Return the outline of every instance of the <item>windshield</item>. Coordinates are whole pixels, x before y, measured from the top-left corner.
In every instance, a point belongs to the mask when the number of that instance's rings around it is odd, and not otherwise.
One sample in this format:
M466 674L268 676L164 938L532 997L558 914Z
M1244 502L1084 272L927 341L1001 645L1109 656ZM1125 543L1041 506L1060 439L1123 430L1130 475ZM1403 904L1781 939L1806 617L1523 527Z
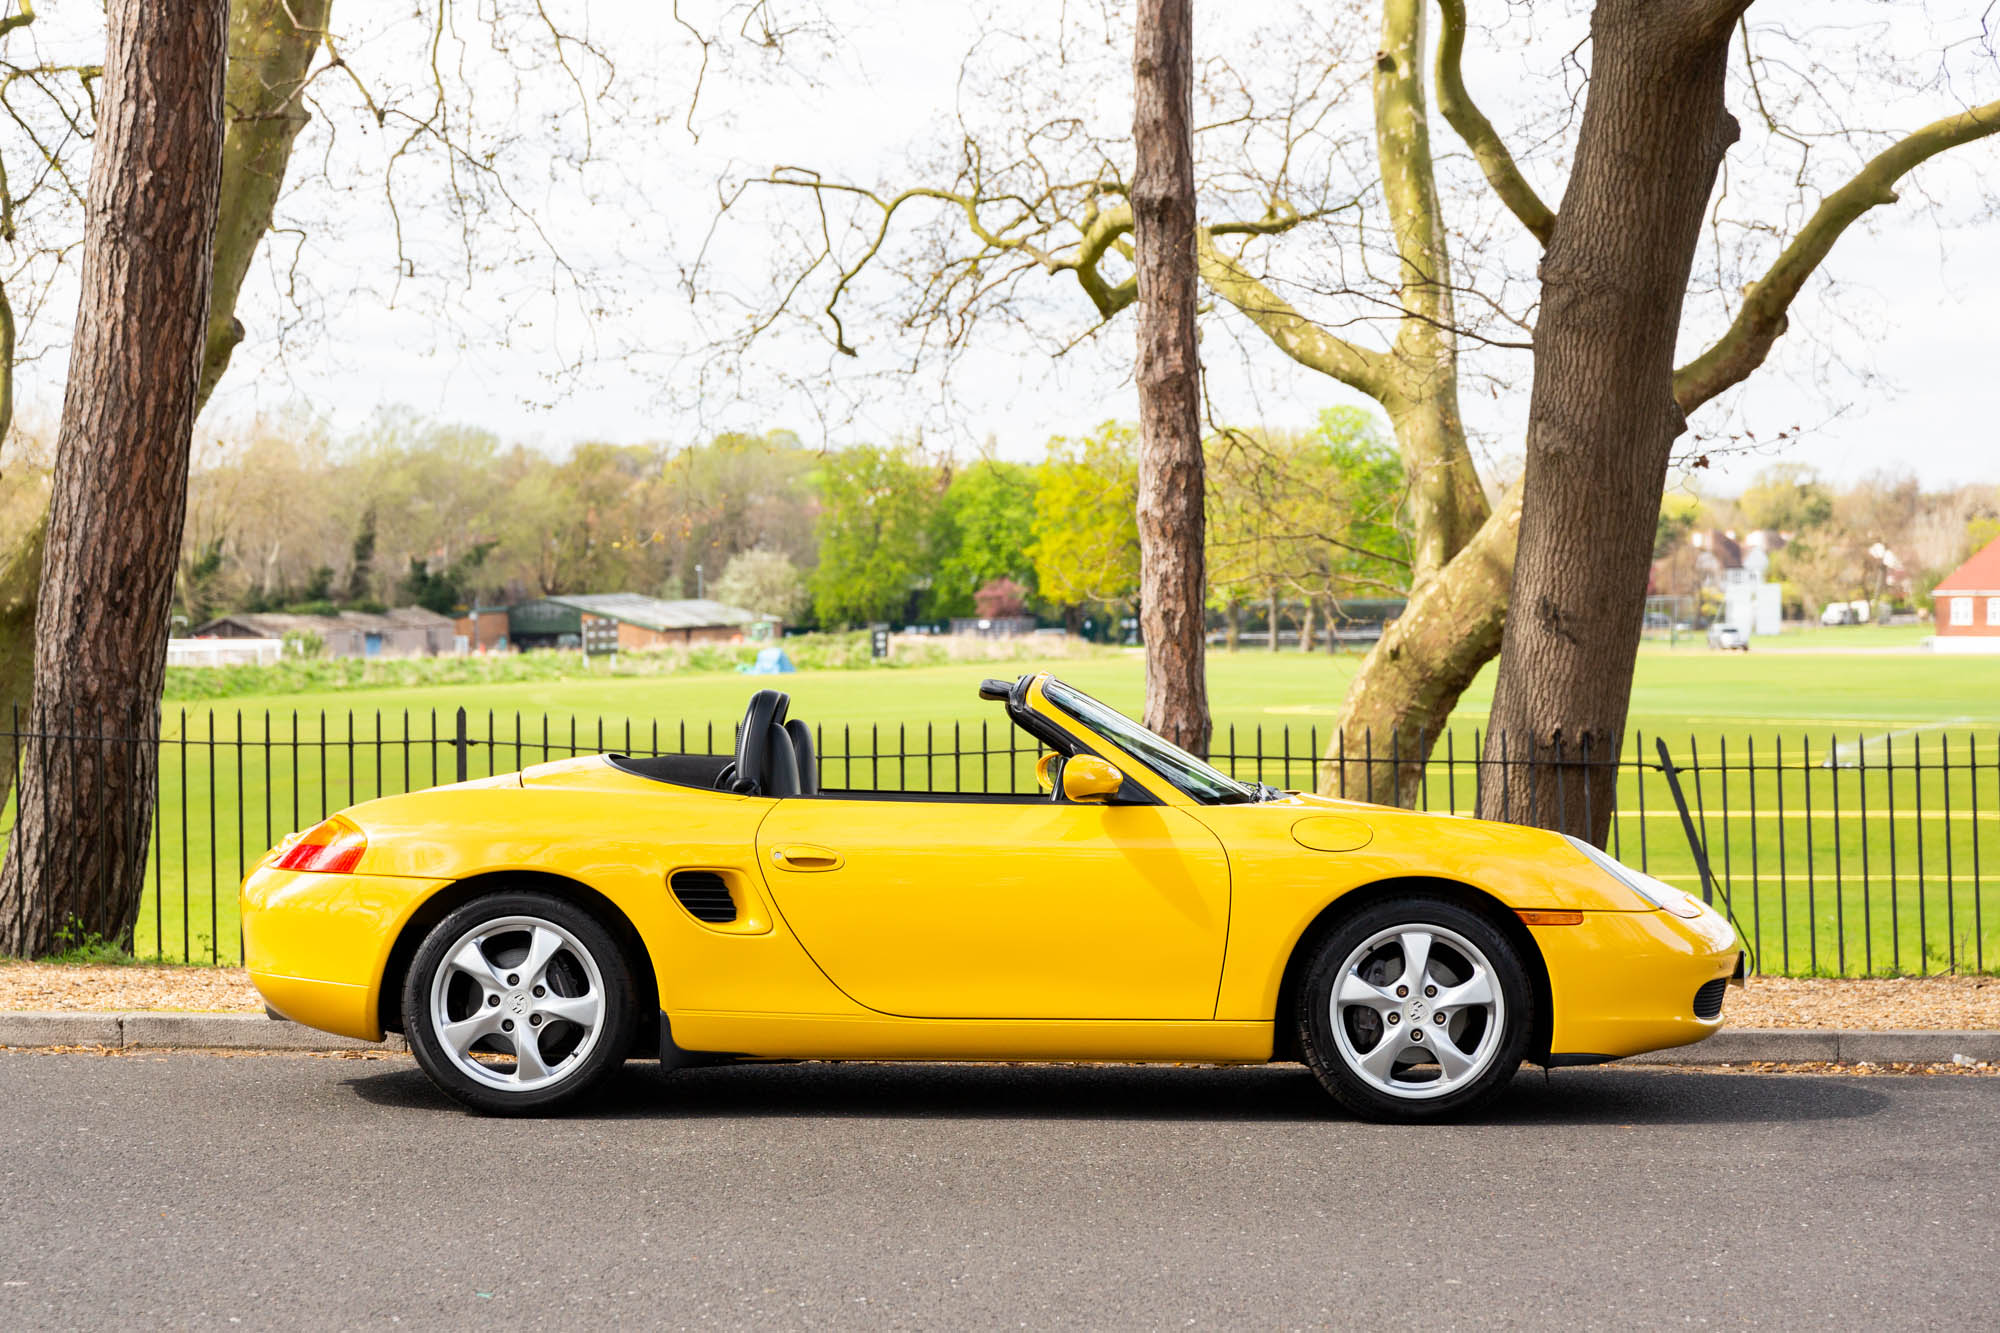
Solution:
M1204 804L1250 803L1265 798L1262 788L1240 783L1098 701L1052 678L1044 683L1044 693L1062 709L1148 765L1190 797Z

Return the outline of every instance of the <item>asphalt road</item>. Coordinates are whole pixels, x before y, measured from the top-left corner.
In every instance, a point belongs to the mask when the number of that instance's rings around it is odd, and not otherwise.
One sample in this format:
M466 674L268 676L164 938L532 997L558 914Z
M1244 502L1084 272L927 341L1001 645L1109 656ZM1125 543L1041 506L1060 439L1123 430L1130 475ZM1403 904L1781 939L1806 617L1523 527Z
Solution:
M547 1121L481 1121L444 1102L407 1060L137 1053L114 1057L0 1052L0 1326L671 1326L1425 1326L1747 1323L1991 1327L2000 1236L2000 1078L1759 1075L1614 1068L1525 1074L1480 1123L1419 1129L1381 1128L1342 1119L1298 1066L1235 1070L804 1065L682 1071L634 1065L589 1112Z

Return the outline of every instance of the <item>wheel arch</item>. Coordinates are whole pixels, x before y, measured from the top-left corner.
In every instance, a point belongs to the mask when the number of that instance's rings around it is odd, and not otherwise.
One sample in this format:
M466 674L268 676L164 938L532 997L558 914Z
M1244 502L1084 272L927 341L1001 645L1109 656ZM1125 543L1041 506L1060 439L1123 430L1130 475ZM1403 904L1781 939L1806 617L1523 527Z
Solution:
M1518 949L1527 965L1538 998L1536 1027L1529 1040L1529 1057L1544 1063L1550 1051L1553 1019L1551 986L1545 959L1531 933L1515 912L1489 892L1459 880L1425 876L1401 876L1356 887L1334 899L1309 923L1294 943L1280 983L1274 1015L1274 1060L1302 1060L1296 1024L1291 1021L1298 989L1321 941L1344 921L1375 903L1415 893L1448 899L1488 917Z
M419 947L432 928L462 906L493 893L515 890L541 891L565 899L595 917L613 936L630 971L641 1001L635 1019L635 1050L643 1052L656 1047L659 1006L656 975L650 953L629 917L611 899L584 882L554 872L516 869L482 873L454 882L425 899L403 925L385 963L378 998L378 1018L383 1029L402 1032L401 1000L408 970Z

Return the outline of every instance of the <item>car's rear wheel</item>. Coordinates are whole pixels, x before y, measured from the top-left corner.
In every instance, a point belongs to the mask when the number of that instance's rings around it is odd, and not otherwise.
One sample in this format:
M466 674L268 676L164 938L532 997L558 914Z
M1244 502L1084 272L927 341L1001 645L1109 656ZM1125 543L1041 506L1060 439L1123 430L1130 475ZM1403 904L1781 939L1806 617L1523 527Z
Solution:
M1466 1113L1496 1096L1519 1068L1535 1023L1535 992L1520 953L1501 926L1484 914L1442 897L1412 896L1372 904L1336 927L1322 941L1298 993L1299 1036L1306 1060L1324 1087L1345 1107L1369 1120L1422 1121Z
M458 909L433 928L417 951L404 986L403 1009L411 1049L421 1067L441 1089L472 1108L497 1115L548 1112L584 1094L626 1058L634 1031L636 996L630 969L611 934L597 919L571 902L538 892L508 892L482 897Z

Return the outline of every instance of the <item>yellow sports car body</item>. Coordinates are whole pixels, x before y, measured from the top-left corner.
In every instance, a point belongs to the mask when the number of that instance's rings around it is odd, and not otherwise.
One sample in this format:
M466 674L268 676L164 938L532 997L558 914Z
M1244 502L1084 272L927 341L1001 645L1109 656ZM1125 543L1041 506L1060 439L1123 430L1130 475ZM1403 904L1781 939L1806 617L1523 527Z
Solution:
M656 1055L669 1066L730 1059L1030 1060L1241 1062L1302 1059L1347 1107L1370 1118L1419 1119L1463 1111L1496 1093L1523 1062L1587 1064L1699 1040L1718 1028L1725 984L1741 972L1741 946L1729 923L1691 896L1621 865L1590 845L1542 830L1356 803L1236 781L1057 679L1039 673L979 687L1043 751L1033 795L823 789L810 733L775 690L753 696L734 755L590 756L360 804L274 847L241 887L247 967L274 1012L325 1031L371 1040L402 1030L426 1073L460 1101L496 1113L542 1110L580 1094L627 1057Z

